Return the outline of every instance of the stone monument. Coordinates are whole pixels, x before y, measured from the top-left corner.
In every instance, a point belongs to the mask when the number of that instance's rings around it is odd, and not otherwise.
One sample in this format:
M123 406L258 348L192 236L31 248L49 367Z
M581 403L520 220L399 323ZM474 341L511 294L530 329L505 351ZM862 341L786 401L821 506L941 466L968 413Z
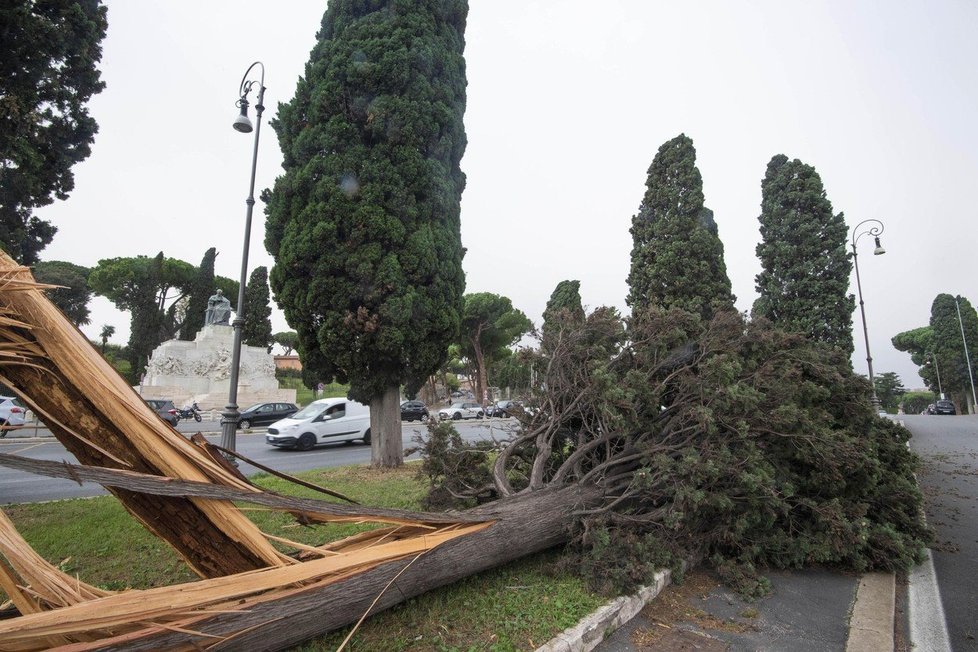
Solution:
M170 398L178 408L196 401L203 410L223 410L228 400L234 334L230 322L231 312L230 303L219 288L208 300L204 326L193 341L167 340L154 350L147 365L145 376L139 390L144 398ZM238 405L241 410L255 403L276 401L295 403L295 389L279 389L275 373L274 357L263 347L253 347L242 344L239 370Z

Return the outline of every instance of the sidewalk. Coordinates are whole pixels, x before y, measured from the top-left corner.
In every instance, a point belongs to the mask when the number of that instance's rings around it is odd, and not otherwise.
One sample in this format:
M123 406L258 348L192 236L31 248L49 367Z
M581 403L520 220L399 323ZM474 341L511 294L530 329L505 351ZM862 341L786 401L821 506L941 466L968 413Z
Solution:
M895 600L893 574L870 574L862 577L820 569L797 571L770 571L765 573L772 583L773 594L755 602L749 602L720 584L707 571L697 570L690 573L682 585L667 587L629 620L626 612L620 620L627 620L618 630L608 631L617 626L604 608L537 651L562 652L594 650L601 652L666 652L692 650L708 652L788 651L793 652L876 652L893 650Z

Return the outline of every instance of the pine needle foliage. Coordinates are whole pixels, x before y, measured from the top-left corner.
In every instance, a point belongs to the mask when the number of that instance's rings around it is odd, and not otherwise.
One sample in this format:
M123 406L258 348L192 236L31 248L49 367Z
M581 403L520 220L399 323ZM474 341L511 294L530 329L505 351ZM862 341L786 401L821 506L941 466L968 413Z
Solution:
M695 151L692 140L683 133L660 147L649 169L645 194L631 227L633 242L630 273L628 277L629 293L627 301L633 310L653 306L684 309L707 318L718 308L732 307L734 299L723 258L723 246L717 235L717 230L712 211L705 208L701 174L695 164Z
M384 394L385 389L404 384L411 395L446 359L447 347L458 335L464 286L460 232L460 199L465 180L459 165L466 143L462 120L465 104L464 30L468 7L464 0L341 0L328 5L315 46L292 101L280 106L274 126L283 152L285 172L267 195L266 247L277 262L269 275L276 299L298 336L304 366L323 381L350 382L350 397L365 402Z
M847 249L847 227L842 213L834 214L816 169L796 159L789 161L785 155L776 155L769 163L762 184L762 210L759 218L762 241L755 248L763 269L756 279L756 288L759 295L753 306L753 314L767 318L783 329L803 333L815 340L839 347L849 357L853 352L852 330L853 296L847 292L852 266Z

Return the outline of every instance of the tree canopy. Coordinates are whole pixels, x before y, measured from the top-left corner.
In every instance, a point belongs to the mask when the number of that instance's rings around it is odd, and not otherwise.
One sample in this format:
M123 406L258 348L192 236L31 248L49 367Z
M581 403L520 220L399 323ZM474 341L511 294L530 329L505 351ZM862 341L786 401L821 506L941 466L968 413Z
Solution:
M961 408L962 414L967 411L965 407L973 404L971 388L972 375L976 374L976 362L978 362L978 315L970 302L964 297L947 294L939 294L934 300L931 311L930 326L933 336L933 350L939 360L941 377L944 391L952 396ZM968 357L971 361L971 375L969 375ZM965 349L965 342L967 342L967 355ZM960 307L960 322L958 317Z
M48 291L48 296L76 326L86 325L90 323L88 304L93 293L88 284L87 278L90 273L90 269L65 261L43 261L35 264L32 268L32 272L36 280L42 283L59 286Z
M852 330L853 296L847 293L852 266L846 249L847 231L843 213L834 214L818 174L812 166L779 154L770 159L762 184L762 207L759 219L762 240L755 248L763 269L755 278L758 295L753 307L753 314L767 317L782 329L803 333L815 340L837 346L851 356L853 349Z
M552 350L553 340L564 326L571 324L581 324L585 318L585 314L580 294L580 280L563 280L556 286L547 303L543 315L543 323L541 329L541 348L545 351Z
M646 191L637 213L632 220L631 232L633 240L630 272L628 277L629 293L627 300L633 310L654 306L683 308L707 318L719 307L732 307L734 299L723 258L723 246L718 237L712 211L705 208L701 174L695 164L695 151L692 140L683 133L660 147L648 171Z
M96 65L102 56L101 44L107 28L106 8L97 0L48 0L44 1L4 3L0 11L0 111L0 245L16 260L29 266L37 262L39 252L52 241L57 228L33 214L34 209L68 197L75 185L71 167L89 156L97 127L86 106L89 99L104 88Z
M215 261L217 253L216 248L211 247L205 253L198 268L189 288L186 314L180 332L180 340L193 340L204 325L209 297L215 293L214 275Z
M272 337L273 342L283 347L284 351L284 355L290 355L298 346L298 335L294 331L276 332Z
M252 271L246 288L245 309L245 321L242 333L243 342L250 346L266 348L272 343L272 327L270 319L271 311L267 267L259 266Z
M484 292L465 295L465 307L463 315L460 341L462 353L476 364L476 399L485 402L485 394L488 387L487 368L492 361L508 353L508 348L516 344L532 327L530 320L519 310L514 308L509 298L491 293Z
M272 125L279 135L284 171L268 194L266 246L277 262L269 275L276 300L299 337L304 366L322 379L349 382L351 398L372 404L371 419L383 410L386 426L382 441L400 441L398 400L386 398L404 383L411 395L444 361L448 344L457 337L464 289L460 227L460 199L465 179L459 165L466 143L462 119L465 107L464 29L468 7L465 0L411 1L330 2L308 64L291 101L282 105Z
M890 409L896 409L906 391L899 376L894 372L884 372L877 375L873 378L876 394L883 407Z

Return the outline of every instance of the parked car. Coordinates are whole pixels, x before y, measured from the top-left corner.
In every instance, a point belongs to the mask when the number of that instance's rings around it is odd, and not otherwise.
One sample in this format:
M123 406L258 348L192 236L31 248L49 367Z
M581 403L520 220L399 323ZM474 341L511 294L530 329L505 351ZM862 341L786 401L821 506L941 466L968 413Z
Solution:
M4 437L9 429L23 426L25 422L26 409L17 397L0 396L0 438Z
M366 444L370 444L370 421L369 406L343 398L328 398L315 401L288 417L272 424L267 430L266 443L272 446L297 449L307 451L319 444L334 442L345 442L360 439Z
M413 400L402 402L400 407L401 411L401 417L402 421L427 421L430 412L422 401Z
M933 414L942 415L955 415L956 411L953 402L949 400L938 400L934 405Z
M299 407L291 403L269 402L252 405L241 412L238 428L243 429L247 429L255 426L268 425L292 415L297 412Z
M484 418L484 412L480 403L471 402L455 402L450 407L439 409L439 419L444 420L451 419L456 420L474 418Z
M150 407L156 411L158 415L170 424L175 428L179 420L175 406L171 400L167 399L147 399L146 402Z
M513 407L522 407L519 402L510 400L501 400L488 406L486 410L486 416L502 418L513 416Z

